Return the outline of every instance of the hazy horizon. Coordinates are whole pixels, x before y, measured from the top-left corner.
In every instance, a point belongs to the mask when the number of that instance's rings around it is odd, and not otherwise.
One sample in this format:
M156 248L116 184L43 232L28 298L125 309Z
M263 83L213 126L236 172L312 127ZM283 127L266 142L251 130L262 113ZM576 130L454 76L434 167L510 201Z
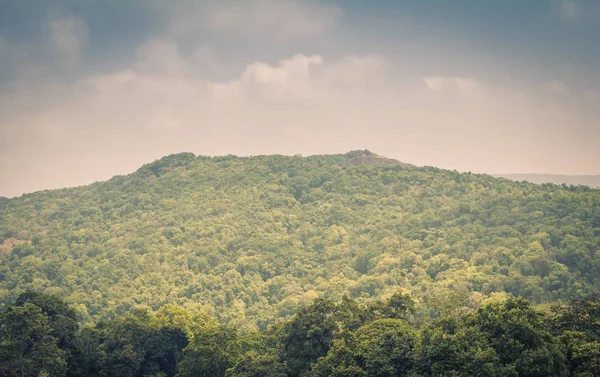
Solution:
M225 1L181 1L171 5L157 0L120 2L61 0L6 0L0 6L0 196L12 197L39 190L83 185L132 172L144 164L173 153L189 151L197 155L332 154L364 149L407 163L495 175L528 174L600 175L600 49L594 47L600 34L600 2L589 0L554 0L526 3L514 0L484 3L473 0L419 2L379 0L368 2L280 0Z

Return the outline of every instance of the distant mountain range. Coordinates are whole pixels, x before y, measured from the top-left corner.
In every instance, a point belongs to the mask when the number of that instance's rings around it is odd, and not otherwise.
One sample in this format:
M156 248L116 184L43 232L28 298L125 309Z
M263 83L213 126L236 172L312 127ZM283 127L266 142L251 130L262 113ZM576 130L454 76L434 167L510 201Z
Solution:
M545 174L500 174L492 176L505 178L517 181L526 181L537 184L550 183L556 184L579 185L588 186L594 188L600 188L600 175L567 175Z

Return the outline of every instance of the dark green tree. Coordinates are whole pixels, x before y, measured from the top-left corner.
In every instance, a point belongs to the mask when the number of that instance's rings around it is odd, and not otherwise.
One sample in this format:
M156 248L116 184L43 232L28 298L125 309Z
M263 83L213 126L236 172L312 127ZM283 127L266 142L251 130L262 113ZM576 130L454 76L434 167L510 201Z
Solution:
M343 296L341 303L335 303L326 299L317 299L309 306L300 309L295 316L280 329L280 339L282 346L282 358L286 361L288 369L287 373L291 376L301 376L310 371L311 365L321 357L326 356L332 346L334 340L346 332L356 330L373 317L371 312L366 308L359 305L353 300Z
M183 377L223 377L228 369L235 366L240 356L240 346L238 337L234 328L223 326L210 327L205 328L196 333L188 346L184 349L183 358L179 366L180 372L178 376Z
M349 334L343 338L335 340L331 349L325 357L321 357L318 361L312 368L311 373L311 377L368 377L367 373L361 364L362 361L356 351L352 334Z
M305 373L310 370L312 363L316 362L318 358L326 356L332 344L334 338L339 331L339 327L335 317L336 306L333 302L323 299L316 299L312 305L300 309L296 315L281 328L281 340L283 347L282 357L287 361L288 373L291 377L301 376Z
M167 377L174 377L179 371L179 363L182 357L183 349L188 343L187 337L182 330L171 328L157 328L153 326L150 313L146 311L137 311L132 314L115 319L97 330L101 333L87 335L100 341L99 349L91 349L88 354L100 356L98 364L100 377L136 377L161 375Z
M414 301L410 295L399 292L395 292L387 301L377 301L371 305L371 309L375 314L376 317L387 318L401 318L406 319L411 314L415 313L415 305Z
M544 315L533 309L527 301L521 298L510 298L505 301L493 302L478 310L478 312L465 318L465 325L479 330L486 338L490 345L496 352L501 364L514 370L518 376L527 377L560 376L565 375L564 364L564 357L555 341L546 327Z
M13 305L0 314L0 376L13 377L20 376L24 377L53 376L58 377L65 376L68 367L69 351L59 348L59 339L54 335L55 331L50 325L48 315L43 312L41 308L32 303L27 302L21 305Z
M355 334L356 340L356 351L361 361L362 365L368 376L379 377L407 376L413 367L413 354L416 338L416 333L404 320L396 319L383 319L369 323L357 330Z
M445 318L436 321L424 327L421 332L421 338L415 353L415 375L427 377L439 376L458 377L502 377L517 376L515 371L502 365L496 351L491 346L486 336L480 332L477 328L464 326L463 323L454 318Z
M554 315L551 320L552 327L560 342L563 344L568 363L568 367L571 375L576 376L600 376L600 295L594 295L586 299L574 300L567 305L554 306L552 309Z
M59 297L55 295L50 295L35 291L28 290L18 297L14 305L23 306L28 303L35 305L41 309L44 314L48 316L48 321L49 325L52 329L52 335L57 338L59 347L69 353L72 351L74 339L79 326L77 322L76 314L75 310L68 305Z
M341 339L334 341L333 347L325 357L319 359L313 368L312 373L314 377L339 376L355 376L382 377L407 376L413 368L413 354L416 338L416 333L404 320L396 319L381 319L369 323L359 328L356 332L348 334Z

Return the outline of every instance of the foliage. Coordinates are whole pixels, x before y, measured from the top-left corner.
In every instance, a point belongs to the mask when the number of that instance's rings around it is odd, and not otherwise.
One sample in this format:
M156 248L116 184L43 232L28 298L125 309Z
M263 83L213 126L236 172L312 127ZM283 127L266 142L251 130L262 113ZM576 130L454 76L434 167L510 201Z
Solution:
M37 305L27 303L22 306L16 305L11 306L4 312L0 318L0 376L28 376L35 377L45 373L55 376L65 376L67 369L68 352L58 346L58 339L52 335L53 330L50 326L48 317Z
M508 370L501 365L498 355L490 345L486 337L478 329L466 326L455 318L446 318L430 324L421 331L421 338L416 353L415 363L418 376L446 376L501 377L514 375L514 371Z
M279 360L278 354L260 354L254 351L249 351L241 358L233 368L227 370L226 375L228 377L286 377L284 365Z
M30 301L11 303L0 315L0 376L139 377L183 377L187 376L238 377L385 377L408 376L415 377L454 376L458 377L511 376L538 377L597 376L599 355L597 334L580 323L596 323L597 296L553 308L553 313L538 311L522 298L496 297L486 302L479 308L433 320L420 326L400 318L385 318L382 313L390 313L385 307L396 307L399 301L411 306L407 296L399 294L388 301L365 305L348 298L335 302L320 299L303 308L290 319L265 331L241 334L241 330L217 324L204 315L196 316L184 309L172 306L153 312L139 308L109 321L83 327L70 337L72 356L53 334L48 312ZM71 310L58 298L28 292L36 301L65 312Z
M288 319L301 307L318 298L339 301L346 295L362 305L386 298L401 289L415 299L414 316L422 321L474 308L495 292L508 292L537 304L579 298L598 292L600 285L600 191L581 186L536 185L487 176L402 164L361 150L344 155L308 156L206 157L189 154L171 155L139 169L136 173L83 187L39 192L0 202L0 300L5 307L27 288L59 296L74 304L83 323L93 323L129 313L140 304L156 311L167 303L217 317L219 322L249 331L263 330L283 319Z
M490 346L495 352L504 369L509 370L516 376L530 377L551 375L556 376L564 375L563 366L563 356L548 330L544 325L544 318L542 314L532 309L527 301L518 298L507 300L503 302L492 302L478 310L476 314L470 315L465 318L465 325L476 329L483 334Z
M449 318L430 324L424 331L417 358L418 369L425 376L445 375L452 376L564 376L566 372L563 355L556 339L551 336L545 325L543 314L535 310L524 300L511 298L505 301L498 301L489 303L475 313L470 313L460 320Z
M224 377L226 370L234 366L240 354L240 350L238 338L235 329L223 326L216 326L203 329L195 335L191 343L184 351L185 357L180 366L181 370L179 376L184 377Z
M405 321L397 319L379 319L360 327L354 334L334 343L333 347L329 353L318 361L313 369L313 375L317 377L354 375L359 376L387 377L400 376L406 376L413 368L413 355L416 333Z
M310 307L300 309L297 315L282 328L281 333L284 359L286 359L288 364L288 374L291 376L300 376L309 370L311 365L319 358L327 355L335 337L341 330L340 326L336 317L337 311L337 305L329 300L321 299L317 299Z
M568 361L569 373L574 376L600 376L600 295L596 295L585 300L574 300L568 305L558 305L552 308L554 315L550 321L554 331L559 337L565 348Z

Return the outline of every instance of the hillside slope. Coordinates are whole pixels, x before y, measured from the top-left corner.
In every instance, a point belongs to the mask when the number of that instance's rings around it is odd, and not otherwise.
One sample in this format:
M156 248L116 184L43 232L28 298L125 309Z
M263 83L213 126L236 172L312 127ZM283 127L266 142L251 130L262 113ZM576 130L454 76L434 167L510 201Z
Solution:
M85 187L39 192L0 202L0 295L6 303L27 287L57 294L78 305L79 310L86 319L110 318L141 304L156 308L166 303L203 307L219 316L221 321L250 329L263 327L319 296L338 300L345 294L364 302L402 289L415 297L421 315L428 315L476 304L491 292L504 291L524 296L538 303L590 294L600 287L600 190L520 183L484 175L465 174L434 168L421 168L382 158L365 150L341 155L310 156L204 157L186 153L165 157L130 174Z

